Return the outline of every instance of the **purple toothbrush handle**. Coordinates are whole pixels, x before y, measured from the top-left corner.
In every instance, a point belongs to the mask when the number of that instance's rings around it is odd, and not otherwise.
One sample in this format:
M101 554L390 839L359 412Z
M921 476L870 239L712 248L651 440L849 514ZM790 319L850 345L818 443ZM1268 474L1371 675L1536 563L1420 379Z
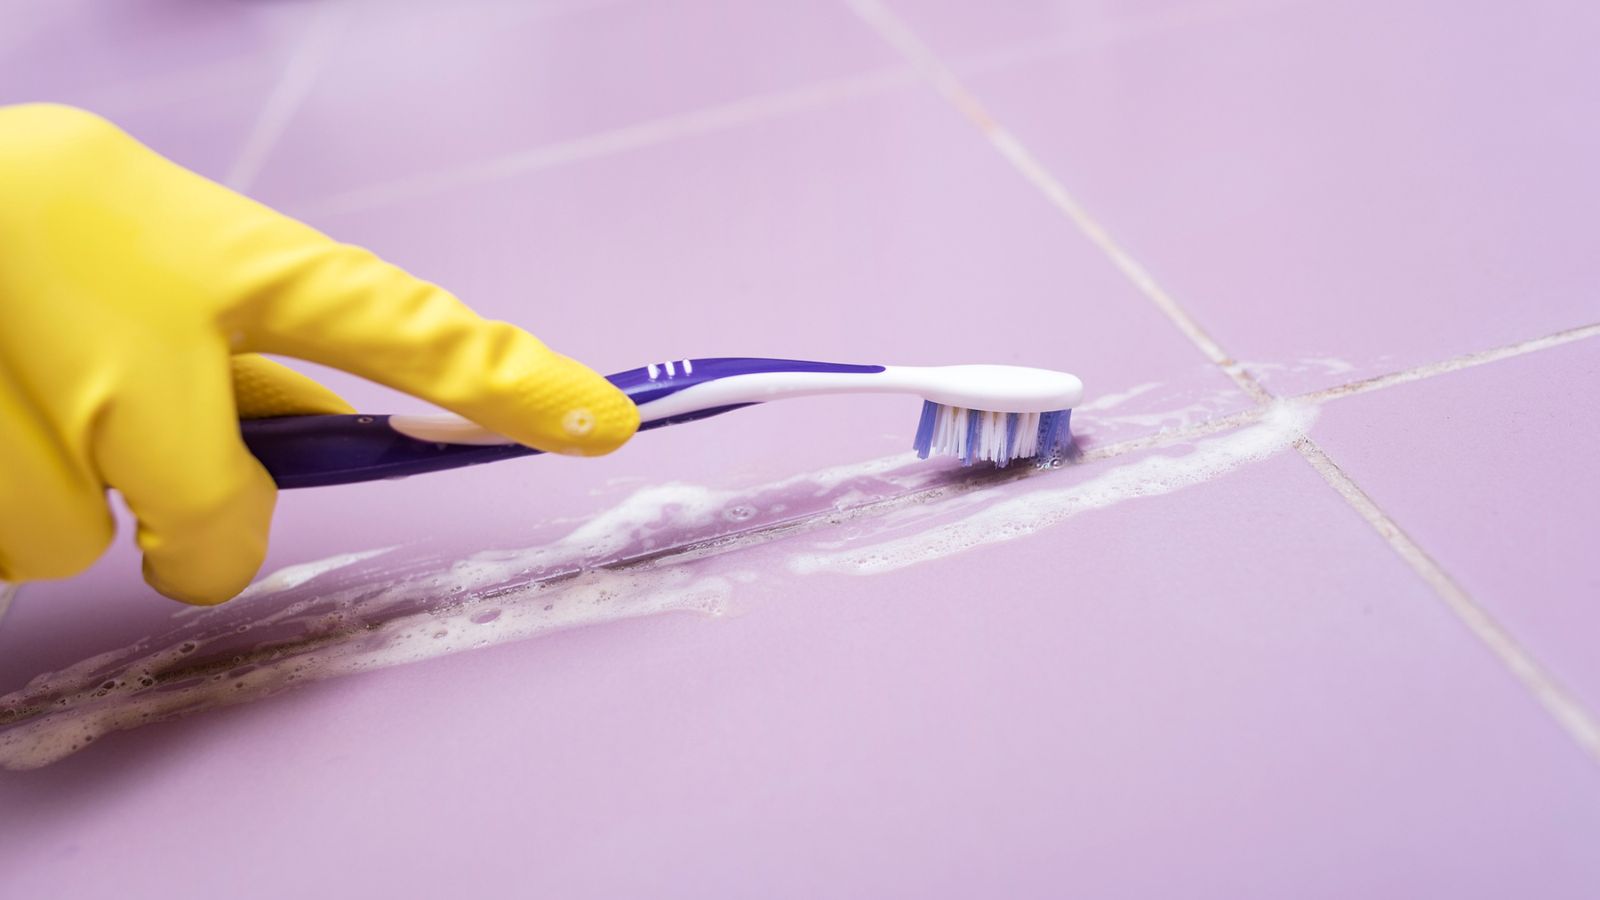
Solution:
M315 487L399 477L540 453L532 448L516 444L480 446L435 443L416 440L391 429L387 415L310 415L241 421L241 432L245 443L281 488Z
M314 487L393 478L537 454L543 451L516 444L480 446L439 443L414 439L392 429L387 415L313 415L241 421L241 433L247 446L282 488ZM700 383L742 374L803 371L868 373L882 371L882 366L854 366L791 360L743 358L714 358L674 362L670 370L665 365L629 370L606 377L641 406ZM641 430L705 418L740 407L724 406L645 423Z

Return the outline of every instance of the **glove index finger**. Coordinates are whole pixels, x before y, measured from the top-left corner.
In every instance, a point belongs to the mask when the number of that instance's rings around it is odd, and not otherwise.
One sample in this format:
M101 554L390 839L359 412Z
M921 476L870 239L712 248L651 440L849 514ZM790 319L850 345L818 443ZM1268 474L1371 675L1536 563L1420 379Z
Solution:
M576 455L599 455L621 446L638 428L638 410L630 399L593 370L555 352L521 328L480 317L449 292L414 277L358 247L336 243L301 225L304 235L279 258L281 264L268 284L261 285L243 327L251 349L288 355L338 368L417 396L540 450Z

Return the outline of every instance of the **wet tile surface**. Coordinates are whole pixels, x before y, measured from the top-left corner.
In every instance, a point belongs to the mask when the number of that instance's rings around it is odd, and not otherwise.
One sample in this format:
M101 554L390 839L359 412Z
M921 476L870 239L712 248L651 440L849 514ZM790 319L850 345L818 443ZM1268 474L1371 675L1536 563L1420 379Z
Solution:
M1584 650L1596 585L1584 565L1594 502L1593 338L1321 404L1258 408L981 129L850 5L564 0L536 3L0 4L0 99L73 101L104 113L162 152L362 244L605 371L673 357L744 354L932 364L983 360L1072 368L1090 388L1073 421L1086 455L1059 471L986 473L905 460L917 405L898 397L785 403L650 434L605 460L535 459L388 483L282 494L265 581L252 595L208 613L183 613L142 586L127 538L89 574L24 590L0 631L0 760L74 732L48 725L127 713L89 747L32 771L0 771L0 870L27 896L169 893L173 883L250 898L296 891L592 895L1097 896L1328 896L1594 897L1600 890L1597 756L1549 714L1398 554L1291 449L1307 433L1557 681L1600 709L1600 677ZM1584 223L1600 186L1592 174L1593 16L1585 7L1261 2L1006 3L888 0L886 8L1192 317L1275 394L1294 395L1600 320ZM366 411L415 411L418 401L307 365ZM323 574L292 566L394 546ZM106 679L50 715L60 684Z

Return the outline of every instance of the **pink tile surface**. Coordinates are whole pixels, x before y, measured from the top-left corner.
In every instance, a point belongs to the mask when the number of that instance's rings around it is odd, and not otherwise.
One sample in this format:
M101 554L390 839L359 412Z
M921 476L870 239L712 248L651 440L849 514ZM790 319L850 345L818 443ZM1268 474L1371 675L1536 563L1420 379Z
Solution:
M1600 131L1578 111L1600 104L1600 67L1591 49L1600 32L1600 14L1583 2L1451 6L1408 0L1398 3L1343 5L1297 3L1133 35L1125 40L998 67L954 65L994 117L1016 134L1207 329L1275 389L1288 394L1600 321L1600 266L1585 224L1600 199L1600 182L1590 161L1600 155ZM1355 374L1333 373L1304 361L1332 357L1351 364Z
M276 66L221 76L215 81L168 95L108 96L74 103L110 119L151 148L188 167L220 182L229 178L236 161L253 134L260 107L280 77Z
M452 289L487 314L525 323L554 345L610 370L681 356L754 355L809 358L820 345L841 360L942 364L981 358L1018 364L1072 366L1095 373L1095 391L1105 394L1152 382L1171 392L1117 409L1149 412L1199 399L1224 412L1242 406L1241 394L1182 338L1074 228L996 158L980 138L931 91L913 86L878 89L819 108L540 171L435 191L358 211L309 218L320 229L371 248ZM864 427L811 428L809 458L830 462L901 448L908 435ZM1004 319L1046 327L995 327L984 322L996 309ZM358 397L367 388L346 378L339 383ZM950 322L973 322L955 339Z
M111 4L87 2L36 3L16 1L0 4L0 60L6 75L0 79L0 103L51 102L76 105L103 115L161 153L213 179L226 180L261 116L261 111L314 22L317 4L256 2L220 4L182 0L130 0Z
M897 63L893 52L837 4L754 4L729 0L616 0L498 7L496 13L414 4L408 14L396 15L382 4L360 8L341 22L336 50L320 66L318 85L286 127L283 143L256 185L261 197L273 202L299 201L464 164L713 105L801 87L818 79L858 74Z
M1178 493L1086 514L1035 537L883 576L816 575L758 581L731 618L665 617L591 629L324 684L269 701L133 732L55 766L0 783L6 809L26 822L0 850L13 887L31 896L169 887L173 864L192 888L225 884L238 896L270 896L312 880L321 891L420 894L516 890L566 895L736 896L758 889L788 896L969 896L973 894L1163 896L1177 882L1195 896L1500 896L1534 884L1543 897L1587 897L1599 883L1600 780L1589 763L1371 532L1291 454ZM1105 464L1028 480L1000 496L1097 477ZM184 839L128 823L184 821ZM756 552L780 557L793 543Z
M1194 19L1229 15L1239 8L1262 7L1282 0L1120 0L1112 4L1098 0L1014 0L1005 3L975 4L961 0L888 0L886 5L935 51L950 58L997 57L1091 46L1115 42L1149 29L1185 24Z
M825 485L804 474L904 452L916 404L892 398L782 404L651 434L605 460L543 458L386 483L282 494L267 570L398 544L390 554L195 616L144 589L126 539L88 574L27 589L0 626L0 696L35 677L156 634L207 635L192 672L243 663L238 685L310 642L312 615L267 623L297 602L339 604L373 629L415 619L458 630L457 608L529 612L538 594L453 596L450 565L479 551L550 547L646 490L683 493L586 564L647 579L583 603L586 621L654 597L644 554L700 548L660 570L717 584L728 600L720 615L650 614L363 673L105 736L91 747L35 771L0 771L0 894L24 896L322 895L807 896L1591 897L1600 894L1600 772L1587 754L1374 531L1274 433L1270 449L1206 471L1207 460L1266 426L1174 437L1245 408L1247 401L986 138L846 5L624 0L470 3L172 3L0 6L18 27L0 34L0 97L72 100L107 113L163 152L218 178L238 170L247 143L263 142L252 191L382 254L606 371L677 356L753 354L925 363L989 360L1073 368L1091 389L1073 421L1090 455L1082 464L1015 479L932 464L917 484L865 476ZM1297 3L888 2L1203 326L1279 392L1296 392L1598 319L1580 212L1593 205L1591 75L1582 8L1543 3L1524 13L1412 2L1328 9ZM1562 410L1593 404L1594 351L1586 343L1329 403L1311 434L1551 671L1595 704L1583 538L1593 530L1592 423ZM942 537L930 561L878 575L805 573L808 558L941 531L1006 502L1032 504L967 537L1043 530L964 552ZM314 368L364 410L417 410L418 401ZM395 607L364 607L339 592L386 590L405 578L421 592ZM1516 432L1485 442L1485 406ZM1151 437L1172 445L1136 453L1118 442Z
M193 90L198 84L254 67L282 63L299 43L317 10L328 4L284 2L208 2L204 0L121 0L112 4L90 0L52 0L46 4L28 0L0 1L0 59L4 59L5 77L0 83L0 103L49 100L87 104L107 96L124 97Z
M1600 383L1600 340L1590 339L1526 356L1340 401L1328 407L1317 435L1325 448L1451 575L1592 708L1600 707L1600 660L1591 637L1600 632L1600 570L1595 569L1593 553L1600 526L1600 476L1594 463L1600 451L1600 427L1592 413L1595 385Z

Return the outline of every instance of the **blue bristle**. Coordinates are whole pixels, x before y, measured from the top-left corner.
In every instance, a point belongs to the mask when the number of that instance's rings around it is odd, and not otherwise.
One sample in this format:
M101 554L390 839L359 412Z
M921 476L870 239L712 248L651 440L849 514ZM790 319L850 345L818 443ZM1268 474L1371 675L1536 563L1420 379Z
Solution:
M999 468L1005 468L1011 461L1016 443L1017 434L1021 417L1018 413L1008 413L1006 419L1006 429L1004 449L996 463Z
M987 449L996 468L1004 468L1020 457L1022 423L1032 416L1006 412L1002 421L995 413L946 406L925 400L912 446L919 458L927 459L935 452L954 455L964 466L970 467L985 454L985 422L992 421L1001 433L987 438L993 445ZM1066 454L1071 449L1070 410L1038 413L1035 451L1028 457L1043 465ZM962 416L967 417L964 426L959 422Z
M1047 460L1060 454L1070 447L1072 440L1070 429L1070 421L1071 409L1044 413L1041 415L1038 446L1038 457L1043 460Z
M913 443L913 448L921 460L929 457L935 424L937 420L939 411L939 404L925 400L922 409L919 423Z

